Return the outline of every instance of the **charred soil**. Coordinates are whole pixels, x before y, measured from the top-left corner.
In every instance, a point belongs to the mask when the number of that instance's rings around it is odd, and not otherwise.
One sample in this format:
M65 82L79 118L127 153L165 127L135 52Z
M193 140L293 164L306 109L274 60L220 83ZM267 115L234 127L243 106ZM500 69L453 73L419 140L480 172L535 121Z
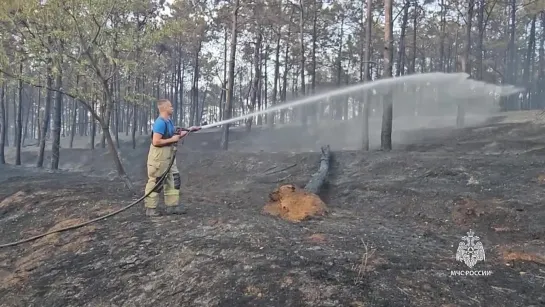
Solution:
M71 231L51 235L26 244L0 249L0 306L394 306L541 306L545 304L545 211L543 207L545 176L545 140L543 123L496 123L442 133L413 144L400 146L389 152L333 151L327 186L318 194L327 205L329 214L294 224L261 212L270 192L282 185L291 184L303 187L320 164L319 145L315 153L223 152L200 147L210 143L211 135L197 135L179 151L178 166L182 174L181 195L188 207L187 215L147 218L141 204L105 220ZM61 153L65 165L78 165L78 171L38 171L30 167L0 166L0 243L7 243L106 214L129 204L137 198L112 176L105 150L64 149ZM471 269L455 258L458 244L471 228L484 245L486 257ZM137 149L122 151L124 162L137 186L144 191L146 146L143 140ZM451 271L492 271L491 276L451 276ZM26 152L23 161L32 163L34 154Z

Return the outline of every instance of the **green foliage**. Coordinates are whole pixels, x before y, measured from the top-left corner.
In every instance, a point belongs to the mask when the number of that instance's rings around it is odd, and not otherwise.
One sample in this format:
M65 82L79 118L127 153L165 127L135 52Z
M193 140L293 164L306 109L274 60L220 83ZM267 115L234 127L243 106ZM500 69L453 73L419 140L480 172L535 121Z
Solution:
M184 92L178 98L186 100L192 79L197 51L199 56L199 91L214 87L210 84L223 81L224 57L224 34L227 33L227 46L231 39L233 1L195 0L175 0L167 2L158 0L49 0L45 1L25 0L0 0L0 67L14 76L18 74L18 64L23 60L25 67L24 76L19 76L35 84L43 81L49 64L54 75L62 72L64 90L87 102L97 102L103 106L120 102L145 106L158 94L166 97L165 89L170 92L182 74L177 69L184 69ZM337 64L341 62L343 83L347 73L349 80L360 80L365 44L366 0L344 1L307 0L301 9L298 1L241 0L238 15L238 39L236 65L236 101L243 101L248 94L247 87L251 80L254 43L258 30L263 34L263 51L267 47L268 91L271 96L277 40L280 36L279 77L288 76L287 89L283 89L283 82L277 82L277 98L281 90L291 91L295 84L300 85L300 57L305 56L305 80L333 84L338 77ZM405 34L405 66L414 63L416 71L437 69L442 45L444 60L452 71L465 46L467 5L466 0L411 0ZM484 3L485 26L482 45L484 50L483 68L499 79L506 69L509 34L509 10L507 1L486 0L476 1L475 14L472 22L471 61L476 71L479 28L477 14L480 4ZM519 74L526 55L531 17L545 10L545 1L517 0L515 45ZM384 15L383 0L373 0L371 54L373 78L378 78L382 73ZM394 4L394 67L399 61L398 56L404 0L396 0ZM300 47L300 9L304 12L303 28L304 54ZM538 15L536 47L541 42L544 32ZM219 98L206 96L207 104L218 104ZM416 29L412 26L416 15ZM342 38L340 29L341 21L343 25ZM163 10L166 6L169 10L167 15ZM442 25L442 13L446 21ZM317 53L313 54L313 42ZM412 37L416 30L416 41Z

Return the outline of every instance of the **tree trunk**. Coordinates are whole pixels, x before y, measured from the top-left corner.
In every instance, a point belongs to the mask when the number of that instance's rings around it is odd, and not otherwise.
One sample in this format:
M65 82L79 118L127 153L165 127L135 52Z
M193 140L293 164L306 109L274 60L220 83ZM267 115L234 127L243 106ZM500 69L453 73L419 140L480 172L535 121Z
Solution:
M38 157L37 162L37 167L42 168L43 166L47 134L50 123L50 112L52 101L52 93L51 89L53 81L51 65L51 60L49 60L47 66L47 79L46 84L47 84L45 105L40 138L40 145Z
M2 80L2 85L0 89L0 164L4 164L6 163L5 158L5 150L6 128L7 117L6 119L5 98L5 94L6 82Z
M304 30L304 16L305 18L304 10L305 6L304 5L304 0L299 0L300 8L300 20L299 24L300 36L300 67L301 87L300 89L301 93L301 97L306 95L305 86L305 65ZM306 105L300 107L301 117L302 126L306 126L307 122L307 113L308 113Z
M179 105L180 121L180 126L183 126L184 121L185 117L184 106L184 90L185 70L185 64L183 61L182 63L180 87L180 101ZM142 82L142 88L145 88L145 79L143 79ZM145 126L147 130L148 125L145 125ZM147 135L147 131L146 129L146 133Z
M445 62L444 64L445 57L444 52L444 48L446 33L446 13L445 0L441 0L441 10L440 17L441 15L440 28L440 71L445 72Z
M269 46L267 43L264 59L262 70L264 70L263 76L263 80L259 84L259 103L258 107L260 111L267 108L268 104L268 66L269 50ZM263 115L259 115L259 120L258 124L262 126L263 122L264 119L266 124L267 117Z
M275 56L274 82L273 83L272 97L271 106L273 106L277 104L277 95L279 79L279 72L280 62L279 58L280 54L280 49L281 43L280 45L281 37L281 27L278 28L278 29L276 45ZM267 123L269 127L269 128L273 128L274 124L275 113L271 111L268 115Z
M318 170L312 177L306 185L304 189L312 193L317 194L320 192L321 188L326 180L329 169L330 161L330 149L329 145L321 147L321 152L322 152L320 160L320 166Z
M57 92L54 107L54 112L52 133L53 139L52 146L51 165L51 169L57 170L59 166L60 148L60 144L62 117L62 105L63 95L59 92ZM59 66L59 71L56 77L56 88L60 90L62 87L62 62Z
M471 66L470 58L471 52L471 37L472 23L474 7L474 1L476 0L468 0L468 8L466 30L466 41L464 55L464 61L466 66L465 68L465 72L471 76L472 69Z
M227 80L227 64L228 58L227 60L228 43L227 45L228 39L228 31L227 26L224 31L224 54L223 59L224 57L223 70L223 75L222 86L220 102L219 109L219 116L218 120L220 121L224 119L224 115L223 113L225 106L226 98L227 90L226 92Z
M114 127L114 132L116 147L120 148L119 136L120 128L119 130L120 125L120 121L119 118L121 111L121 102L120 85L121 85L118 71L116 69L115 78L113 82L112 81L112 86L114 89L114 96L113 100L114 115L113 120L115 128ZM117 54L115 57L117 58Z
M311 53L312 60L311 73L312 75L311 92L313 96L315 94L316 80L316 73L317 61L316 57L317 43L317 38L318 40L317 34L318 28L317 30L318 13L317 0L313 0L313 7L314 10L313 15L313 19L312 42L312 55ZM313 104L307 108L308 112L312 114L312 120L316 123L318 120L318 109L316 104Z
M234 83L234 75L236 55L236 50L238 31L238 13L240 0L235 0L235 2L232 14L232 21L230 53L228 84L226 101L224 114L226 119L230 119L232 111L232 106ZM229 123L222 126L222 137L220 146L224 150L228 150L229 132Z
M132 111L133 114L132 119L132 125L131 134L132 146L134 150L136 147L136 134L138 110L137 105L139 105L135 102L133 102ZM133 80L135 80L135 90L137 93L141 91L140 84L140 77L137 77ZM143 104L143 101L140 102Z
M516 48L515 44L516 26L516 0L510 0L510 16L509 39L508 48L509 52L507 61L508 63L508 70L506 75L510 84L516 84L515 60ZM508 97L507 101L508 109L512 110L516 109L516 103L518 99L513 95Z
M531 21L531 25L530 32L528 39L527 52L524 67L523 78L524 86L529 89L531 88L530 80L530 76L532 75L531 71L533 55L535 52L535 38L536 26L537 14L533 14ZM523 109L531 109L529 104L530 100L531 90L527 90L523 97Z
M287 99L287 77L290 69L289 60L289 52L290 42L289 38L291 37L291 27L293 15L293 11L291 16L290 14L290 21L288 24L288 32L286 36L285 43L286 48L285 46L284 60L285 64L284 65L284 70L282 84L281 97L281 101L285 103ZM283 124L285 123L285 119L286 111L287 110L284 109L280 110L280 123Z
M344 27L345 17L344 12L341 12L341 18L339 40L338 47L336 63L336 69L337 73L336 80L336 84L337 88L341 88L342 72L342 51L344 31ZM342 104L338 100L342 99L340 96L338 97L334 97L330 107L331 110L335 110L335 120L342 120L343 115L342 112Z
M464 54L462 63L464 67L462 68L464 72L471 76L471 66L470 62L471 46L471 32L473 15L474 5L474 0L468 0L468 11L466 19L467 20L466 27L466 40ZM465 110L464 101L460 101L457 106L457 116L456 121L458 129L465 125Z
M90 145L91 149L94 149L95 147L96 127L96 125L95 118L91 116L90 121ZM96 96L94 100L92 103L92 109L95 110L96 106Z
M408 22L408 15L410 4L410 0L406 0L406 1L403 8L403 13L400 39L398 55L398 61L397 76L400 76L405 74L404 67L405 69L405 57L406 59L405 52L405 35Z
M31 112L33 108L33 95L29 95L31 96L28 100L26 104L27 105L25 115L25 119L24 130L22 140L22 146L24 146L26 138L27 138L29 125L29 121L31 116Z
M415 3L413 11L413 47L412 46L413 51L413 55L411 63L410 71L409 73L411 74L416 72L416 68L417 48L417 28L418 8L418 1L415 1Z
M18 90L18 102L16 110L15 125L16 134L15 132L16 155L16 165L21 165L21 156L22 134L22 114L23 110L22 109L23 99L22 95L23 91L23 81L19 79ZM22 76L23 69L23 65L21 62L19 66L19 72Z
M40 123L41 125L41 115L40 117L41 111L40 113L41 107L41 102L42 98L41 96L42 90L40 87L38 90L38 102L36 112L36 119L35 117L36 122L34 123L35 127L35 130L37 130L37 137L38 141L36 142L36 146L39 147L39 141L41 128ZM35 136L36 131L34 131L34 139L36 139L36 134ZM41 83L41 79L39 79L40 85Z
M371 48L372 32L372 0L367 0L366 19L366 37L365 42L366 40L364 71L364 76L365 82L369 82L371 80L370 75ZM370 109L371 93L369 89L366 92L364 104L363 109L363 135L362 144L363 150L368 151L369 149L369 117Z
M478 30L479 32L478 37L477 60L476 58L477 66L477 74L476 78L479 80L483 80L483 63L484 41L485 25L484 16L484 12L486 4L486 0L479 0L478 13Z
M200 75L199 72L200 68L199 59L200 52L202 44L201 40L195 53L194 64L193 84L191 89L192 97L191 111L190 126L198 125L200 120L198 117L199 109L199 88L198 83Z
M384 40L385 46L383 54L385 71L384 74L384 78L391 78L392 76L393 41L392 6L392 0L384 0L385 18L385 32ZM383 105L382 127L381 132L381 150L388 151L392 149L391 139L392 129L393 103L391 90L385 94Z
M79 108L77 103L75 99L73 98L72 97L73 115L72 120L72 124L70 136L70 143L69 147L73 149L73 142L76 132L77 123L77 119L78 117L81 122L81 115L79 117L78 114L78 113L82 113L80 108ZM79 84L79 77L77 77L76 80L76 86L80 85Z
M76 132L77 125L78 111L78 107L76 102L73 98L72 100L72 104L73 110L71 127L70 136L70 142L69 147L72 148L73 148L73 143Z
M537 108L544 108L545 92L545 35L541 35L539 49L539 71L537 85L537 92L536 98L538 101L536 105ZM545 33L545 12L541 12L541 29L542 33Z
M255 110L256 101L258 94L258 86L260 81L261 73L260 69L261 63L261 48L262 40L263 36L260 29L256 31L258 31L255 43L254 56L254 74L252 82L250 102L248 112L249 113L253 113ZM246 121L246 131L250 132L254 117L249 117Z

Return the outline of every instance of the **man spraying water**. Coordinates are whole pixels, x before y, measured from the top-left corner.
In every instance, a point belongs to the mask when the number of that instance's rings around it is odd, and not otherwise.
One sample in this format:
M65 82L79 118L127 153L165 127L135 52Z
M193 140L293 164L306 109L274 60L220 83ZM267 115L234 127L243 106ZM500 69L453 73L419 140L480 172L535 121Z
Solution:
M176 165L176 157L163 183L155 187L157 182L161 176L168 168L171 156L174 152L171 147L176 145L178 141L186 136L191 131L196 131L202 128L195 125L189 128L176 128L170 118L173 112L173 108L171 102L167 99L162 99L157 102L159 114L154 123L151 135L151 142L147 160L147 167L148 181L145 188L145 194L152 192L144 199L147 216L159 216L157 209L159 201L159 194L163 193L166 210L166 214L182 214L186 213L186 208L180 201L180 176L179 171Z

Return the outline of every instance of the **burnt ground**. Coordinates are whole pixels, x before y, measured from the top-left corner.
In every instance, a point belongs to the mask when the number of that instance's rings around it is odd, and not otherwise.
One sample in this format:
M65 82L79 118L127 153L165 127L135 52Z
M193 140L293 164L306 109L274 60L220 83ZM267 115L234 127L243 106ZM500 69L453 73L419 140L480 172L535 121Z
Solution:
M545 306L545 211L543 206L545 175L545 125L538 122L504 122L496 120L483 125L459 130L435 129L406 136L410 144L399 145L390 152L339 151L334 148L329 181L320 195L332 212L326 217L293 224L260 213L269 193L280 184L291 183L303 186L318 166L320 153L252 152L220 152L211 147L216 133L195 134L179 152L178 166L182 173L182 197L190 208L186 216L147 218L140 204L105 220L71 231L53 235L26 244L0 249L0 306L428 306ZM52 229L78 223L126 206L139 196L129 193L112 174L106 151L99 148L92 152L86 149L62 149L61 154L66 171L38 171L31 167L0 166L0 244L18 240ZM473 229L485 247L486 259L476 264L473 270L491 270L492 276L450 276L450 270L469 270L466 265L455 260L456 247L468 230ZM146 141L143 137L137 149L122 149L125 164L137 187L143 191ZM33 165L36 153L25 150L22 161Z

